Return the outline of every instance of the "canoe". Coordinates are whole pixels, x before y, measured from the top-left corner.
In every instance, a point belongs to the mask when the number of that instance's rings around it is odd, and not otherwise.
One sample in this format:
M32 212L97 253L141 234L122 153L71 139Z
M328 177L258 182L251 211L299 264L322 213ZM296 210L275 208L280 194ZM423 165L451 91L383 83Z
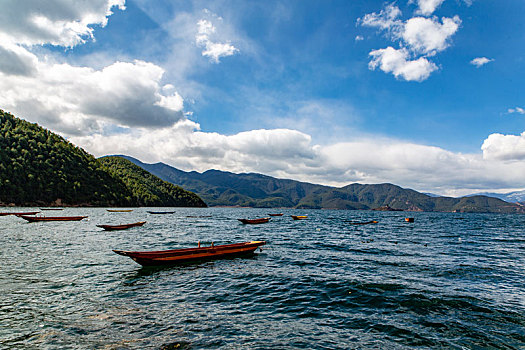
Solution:
M144 225L147 222L145 221L141 221L143 222L138 222L134 223L117 225L95 225L97 226L109 231L112 230L123 230L128 229L130 228Z
M144 266L168 265L196 261L235 257L236 256L249 255L253 254L258 247L265 245L266 241L253 241L249 242L213 246L203 247L157 251L130 251L112 250L117 254L129 257L138 263Z
M174 211L147 211L147 213L152 214L172 214L176 212Z
M405 218L405 221L408 222L414 222L414 218Z
M236 219L238 220L244 224L260 224L269 222L270 218L268 217L264 218L252 219Z
M87 216L78 216L58 217L48 217L42 216L38 217L36 216L32 216L20 215L19 217L23 218L24 219L29 222L51 221L79 221L83 219L89 217Z
M301 216L291 215L291 217L295 220L303 220L308 218L308 216L304 215L306 216Z
M118 209L120 210L114 209L105 209L109 212L131 212L134 210L130 209Z
M36 212L4 212L0 213L0 216L15 215L15 216L28 215L34 215L40 212L38 211L34 211Z
M283 216L283 213L275 213L273 214L267 214L270 216Z
M40 210L45 211L56 211L63 210L63 208L40 208Z
M375 220L374 220L370 221L364 222L349 222L350 225L362 225L375 224L379 222Z

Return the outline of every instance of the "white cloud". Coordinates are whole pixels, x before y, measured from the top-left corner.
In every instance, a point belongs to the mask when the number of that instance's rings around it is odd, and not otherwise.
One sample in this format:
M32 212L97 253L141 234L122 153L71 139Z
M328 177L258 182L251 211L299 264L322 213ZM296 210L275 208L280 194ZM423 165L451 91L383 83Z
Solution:
M358 19L358 23L364 26L372 27L376 27L382 30L388 30L403 24L398 18L402 15L402 13L399 8L393 4L390 4L385 7L385 9L381 10L379 14L375 13L367 14L362 18Z
M206 19L202 19L197 22L198 29L195 38L195 42L199 47L203 48L202 55L208 57L212 63L219 63L219 58L234 55L239 50L229 42L222 42L214 41L214 37L216 37L216 28L210 20ZM223 19L215 15L211 16L220 23ZM210 14L207 10L205 13Z
M358 34L355 38L355 41L363 41L364 39L364 37L359 35Z
M415 12L421 14L427 16L431 15L444 1L445 0L417 0L418 8L419 9Z
M474 59L470 61L470 64L474 65L478 68L484 65L493 61L495 60L493 59L489 59L485 57L477 57L479 58L474 58Z
M517 160L521 161L525 160L525 131L520 135L505 135L497 133L492 134L484 141L482 146L483 158L489 160Z
M231 135L199 131L199 125L189 120L181 120L172 126L156 130L136 128L125 134L114 134L109 136L95 135L73 137L72 141L98 156L110 154L127 154L146 162L163 162L180 169L202 171L213 169L235 172L255 172L277 177L337 186L343 186L353 182L370 183L388 182L418 190L455 195L470 193L480 190L490 190L525 187L525 162L508 161L509 157L486 157L485 145L495 139L492 134L483 146L483 155L454 153L441 148L379 137L362 138L351 142L340 142L322 146L313 144L310 135L291 129L253 130ZM523 151L519 156L525 158L525 147L515 144L514 149L522 147ZM525 141L525 134L516 137ZM519 158L516 152L513 158Z
M386 73L392 73L396 78L400 78L409 81L422 81L428 78L432 72L438 69L436 65L425 58L421 57L416 60L410 60L408 51L405 49L401 49L397 50L391 47L387 47L389 48L376 50L369 52L373 59L369 64L369 68L373 70L379 67L383 71Z
M35 71L35 67L38 60L36 56L25 49L15 44L3 43L0 42L0 72L5 74L14 75L32 75Z
M71 47L84 42L87 38L91 39L93 35L93 25L105 26L107 22L107 17L111 15L113 6L124 10L125 0L93 0L80 2L72 0L1 0L0 5L0 41L27 45L48 44Z
M432 55L436 52L442 51L449 46L449 39L458 29L461 21L457 15L452 18L442 18L442 24L435 18L414 17L408 20L405 24L401 35L403 40L412 51L423 54L428 54Z
M525 109L520 107L515 107L517 108L512 108L508 109L508 113L514 113L525 114Z
M452 18L443 17L440 22L437 17L428 18L416 16L404 21L400 20L401 12L398 7L393 4L389 4L379 14L375 13L368 14L357 21L359 25L378 28L387 32L389 38L394 42L398 42L400 47L396 49L390 46L385 49L374 50L369 53L372 59L369 65L369 69L381 68L384 72L393 74L396 78L411 81L422 81L427 79L431 73L439 68L429 59L450 46L450 38L458 31L461 21L457 15ZM418 0L419 13L429 16L444 0Z
M80 134L98 131L112 124L127 127L139 126L155 128L168 126L183 118L183 100L179 94L171 89L167 95L161 83L164 70L159 66L142 61L126 62L116 62L100 70L84 67L77 67L66 64L47 63L35 61L31 69L33 73L29 76L7 75L0 72L0 105L17 115L40 123L45 126L67 134Z

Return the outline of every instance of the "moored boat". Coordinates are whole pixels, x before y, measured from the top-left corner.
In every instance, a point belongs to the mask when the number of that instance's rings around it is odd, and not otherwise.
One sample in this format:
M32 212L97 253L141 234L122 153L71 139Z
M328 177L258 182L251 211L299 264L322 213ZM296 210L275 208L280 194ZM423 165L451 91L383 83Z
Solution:
M123 230L128 229L133 227L142 226L146 223L146 221L142 221L140 222L132 223L128 224L114 225L96 225L96 226L104 229L109 231L112 230Z
M270 216L283 216L283 213L274 213L272 214L267 214Z
M13 215L17 216L26 215L34 215L38 213L39 213L39 211L36 211L32 212L4 212L0 213L0 216L4 216Z
M236 219L239 220L241 223L246 224L260 224L269 222L270 218L268 217L264 218L252 219Z
M299 215L291 215L291 217L295 220L303 220L308 218L309 217L305 215L299 216L301 215L297 216Z
M33 216L19 215L21 218L29 222L34 222L55 221L79 221L83 219L89 217L87 216L77 216L57 217Z
M203 247L179 249L159 251L132 251L112 250L117 254L129 257L138 263L144 266L168 265L203 260L226 258L253 254L258 247L265 245L266 241L253 241L247 242L216 246L212 245L207 247Z
M131 212L134 210L130 209L105 209L109 212Z
M404 219L406 220L404 221L409 222L414 222L414 218L412 217L408 217Z
M147 213L152 214L172 214L176 212L174 211L147 211Z
M45 211L59 211L64 209L62 208L40 208L40 210Z
M374 220L370 221L362 222L349 222L350 225L362 225L375 224L379 222L375 220Z

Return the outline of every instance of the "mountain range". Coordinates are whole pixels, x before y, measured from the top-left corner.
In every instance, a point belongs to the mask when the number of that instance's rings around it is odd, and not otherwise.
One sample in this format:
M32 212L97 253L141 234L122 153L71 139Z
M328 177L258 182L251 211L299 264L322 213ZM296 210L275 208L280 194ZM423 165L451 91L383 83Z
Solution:
M525 207L520 204L506 202L500 199L486 196L474 196L457 198L447 197L434 197L409 189L402 188L392 184L351 184L339 188L302 182L286 179L280 179L256 173L244 173L238 174L216 170L210 170L200 173L195 171L187 172L175 168L163 163L148 164L132 157L120 155L135 164L166 181L182 187L197 194L210 206L274 207L325 209L371 209L425 211L460 212L525 213Z

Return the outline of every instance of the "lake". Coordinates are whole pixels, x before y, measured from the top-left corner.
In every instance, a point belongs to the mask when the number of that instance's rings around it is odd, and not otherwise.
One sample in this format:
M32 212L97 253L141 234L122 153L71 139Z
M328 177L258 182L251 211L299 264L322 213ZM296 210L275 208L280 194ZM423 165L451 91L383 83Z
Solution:
M62 211L43 212L48 216L89 215L88 219L78 222L28 223L14 216L0 217L0 348L153 349L361 349L468 348L525 349L525 215L482 214L223 208L137 208L127 213L112 213L103 208L66 208ZM160 250L214 244L223 244L263 239L267 244L252 257L210 261L188 265L157 268L143 268L129 258L114 254L112 250ZM122 231L102 231L96 224L121 224L147 220L144 226ZM285 216L272 218L268 224L244 225L235 219L264 217L282 211ZM146 210L175 210L175 214L151 215ZM377 220L377 224L352 226L349 222ZM289 215L309 215L307 220L294 221ZM4 208L0 211L24 211L36 208ZM404 222L406 216L415 217L414 223Z

